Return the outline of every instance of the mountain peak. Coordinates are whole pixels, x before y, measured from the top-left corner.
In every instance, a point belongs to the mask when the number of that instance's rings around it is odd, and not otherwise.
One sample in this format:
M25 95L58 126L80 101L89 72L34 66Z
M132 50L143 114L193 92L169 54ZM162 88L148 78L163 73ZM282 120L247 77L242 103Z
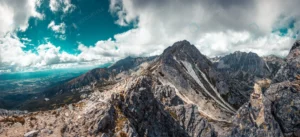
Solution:
M239 71L250 72L254 73L259 76L265 76L269 71L267 66L264 60L255 53L251 52L247 53L248 52L243 52L237 51L233 53L225 56L221 58L219 64L218 62L217 69L219 69L221 71L228 71L237 72Z
M174 54L172 55L178 54L187 53L192 52L192 53L199 52L199 53L196 54L199 54L200 53L199 51L197 48L188 41L187 40L183 40L181 41L175 42L174 44L166 49L165 50L163 54L165 55L168 54ZM180 53L178 52L182 52L183 53Z
M288 60L295 58L300 56L300 40L297 40L293 45L287 57Z
M299 48L300 50L300 40L297 40L293 45L291 49L291 51L292 51L297 48Z
M173 61L178 60L182 60L187 61L193 64L196 63L200 63L202 67L207 68L212 64L206 57L202 54L201 53L196 47L186 40L182 40L184 41L180 41L176 42L171 46L164 50L164 51L161 57L163 61L164 62L173 64L172 63Z
M190 42L186 40L183 40L181 41L176 42L172 45L191 45Z
M180 41L176 42L171 46L164 51L167 51L168 49L172 49L170 50L174 52L177 50L184 49L189 50L189 49L193 50L197 49L194 45L190 44L191 43L186 40L182 40L184 41Z

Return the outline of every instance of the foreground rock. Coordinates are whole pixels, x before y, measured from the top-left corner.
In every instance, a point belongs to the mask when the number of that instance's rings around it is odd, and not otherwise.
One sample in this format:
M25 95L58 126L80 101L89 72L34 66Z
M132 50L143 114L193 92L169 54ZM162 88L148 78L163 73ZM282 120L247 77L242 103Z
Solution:
M251 96L250 102L240 109L236 116L235 120L235 124L241 127L236 128L232 135L239 136L243 135L262 136L281 136L296 137L300 136L300 114L299 116L300 105L299 101L300 97L300 41L297 41L293 46L286 60L286 64L277 72L269 88L259 85L260 90L256 90Z
M39 131L38 130L34 130L29 132L25 134L24 133L24 137L36 137L37 136Z
M238 126L233 129L231 136L239 137L242 136L256 136L277 137L282 137L283 135L279 125L272 114L272 104L270 100L263 95L263 88L267 88L269 86L270 82L269 80L262 80L255 84L254 89L255 89L253 93L251 94L250 101L240 108L236 115L233 119L233 123L237 125Z

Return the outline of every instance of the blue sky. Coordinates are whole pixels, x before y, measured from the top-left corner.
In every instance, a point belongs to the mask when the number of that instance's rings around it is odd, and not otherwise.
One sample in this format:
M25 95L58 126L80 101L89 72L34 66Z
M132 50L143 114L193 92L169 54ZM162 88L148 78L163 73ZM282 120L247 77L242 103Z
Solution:
M202 53L210 57L225 55L237 51L254 52L262 56L271 55L285 56L296 39L299 39L300 13L297 6L300 2L299 0L275 0L271 2L266 0L235 0L226 1L220 0L191 0L187 1L175 0L98 0L0 0L0 73L22 72L66 68L94 67L111 63L128 56L149 56L161 54L163 50L177 41L186 39L196 46Z
M81 0L77 1L72 1L72 4L77 7L71 12L67 13L67 15L62 11L52 12L49 6L49 1L44 1L37 10L39 12L45 14L44 20L40 20L36 18L29 18L29 25L26 31L22 32L22 31L17 32L17 36L20 38L26 38L31 40L30 42L26 42L24 50L35 50L36 46L34 45L40 45L45 43L50 42L55 45L59 45L63 51L65 51L71 54L78 54L77 48L79 43L87 45L91 45L95 44L99 40L106 40L110 38L113 38L114 34L121 33L133 28L133 26L120 26L114 23L115 19L109 12L109 0ZM65 23L65 34L59 34L48 28L48 27L52 20L56 24Z

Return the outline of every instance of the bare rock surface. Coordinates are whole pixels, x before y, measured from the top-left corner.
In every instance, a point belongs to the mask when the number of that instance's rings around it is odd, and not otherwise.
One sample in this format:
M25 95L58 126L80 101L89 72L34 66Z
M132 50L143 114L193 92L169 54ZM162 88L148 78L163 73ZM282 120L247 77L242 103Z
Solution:
M31 112L0 110L0 137L28 137L32 136L43 137L147 137L253 137L295 137L300 136L300 62L300 52L299 41L295 43L285 61L272 58L265 59L259 58L255 53L235 53L230 58L238 60L234 62L227 62L223 58L223 64L214 64L197 50L198 49L187 41L180 41L165 50L163 54L155 59L126 59L125 63L119 62L114 65L122 68L116 67L114 71L100 70L94 70L73 80L74 85L86 84L90 86L90 92L82 94L82 98L77 102L66 103L52 109ZM70 94L74 92L65 90L62 94L66 93ZM274 67L270 68L270 62L275 62ZM250 96L243 99L244 93ZM222 56L217 62L222 63ZM56 91L54 97L60 95ZM249 57L254 60L248 62ZM236 82L236 85L232 85L232 81ZM52 97L49 102L56 99Z

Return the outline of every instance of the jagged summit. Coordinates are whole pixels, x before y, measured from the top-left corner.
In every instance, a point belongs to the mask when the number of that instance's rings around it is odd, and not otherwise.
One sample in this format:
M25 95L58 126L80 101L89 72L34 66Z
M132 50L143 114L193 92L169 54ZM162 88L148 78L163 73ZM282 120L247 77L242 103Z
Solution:
M162 56L166 56L168 55L175 54L173 55L184 53L184 52L189 53L196 53L196 54L200 53L202 55L196 47L186 40L182 40L184 41L180 41L175 43L171 46L164 50L163 54L162 55Z
M292 47L289 54L288 54L286 58L286 62L285 65L283 65L276 75L274 79L275 82L281 82L287 80L293 81L294 80L298 78L296 77L300 77L298 74L300 74L300 42L299 40L295 42Z
M232 105L236 108L239 108L249 100L250 95L253 91L254 84L257 79L266 78L270 78L274 74L272 72L276 73L278 69L272 66L265 62L263 58L259 57L256 53L248 52L250 53L237 51L235 52L220 58L219 61L214 63L215 68L221 73L225 80L226 86L223 85L223 87L228 88L229 92L221 92L221 95Z
M189 42L185 40L174 43L172 46L171 46L164 50L164 51L160 58L165 64L172 63L170 64L178 62L175 60L181 60L189 62L192 64L198 64L198 66L202 69L208 69L212 64L212 62L208 59L207 59L205 55L201 54L201 52L193 45Z
M176 49L183 48L185 46L192 46L192 45L189 41L185 40L180 41L176 42L171 46L169 47L176 48Z
M251 52L248 53L244 52L235 52L221 58L217 66L217 67L219 70L230 71L243 71L247 72L254 73L257 75L262 77L269 74L271 70L269 70L268 66L264 60L255 53Z
M300 48L300 40L297 40L293 45L290 51L291 51L297 48Z
M299 57L300 55L300 40L299 40L295 42L292 47L288 55L287 54L287 58L288 62L290 62L295 59Z
M224 82L222 78L219 74L214 68L212 62L206 58L206 56L202 55L198 49L187 41L181 41L175 43L164 51L160 58L157 62L153 67L155 73L159 76L159 80L166 85L171 84L176 90L179 96L181 96L187 102L197 105L200 110L201 114L205 115L213 119L218 120L225 120L232 116L232 115L236 110L221 97L219 93L226 89L221 86ZM217 113L211 113L213 112L219 112Z

